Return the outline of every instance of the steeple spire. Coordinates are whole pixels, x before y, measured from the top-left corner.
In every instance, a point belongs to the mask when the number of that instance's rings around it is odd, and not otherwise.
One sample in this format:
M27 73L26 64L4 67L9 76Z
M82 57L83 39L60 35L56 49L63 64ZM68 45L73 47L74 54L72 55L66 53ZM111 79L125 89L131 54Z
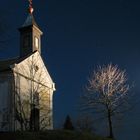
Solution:
M43 34L42 32L36 23L33 15L33 11L32 0L27 0L29 1L28 14L28 15L24 23L21 27L20 29L19 27L20 35L20 45L21 43L20 50L20 56L22 57L34 52L34 51L38 51L41 55L41 35Z
M29 2L28 12L31 14L32 14L34 10L32 4L32 0L28 0Z
M28 9L28 16L23 25L22 26L22 27L26 27L32 25L36 25L34 26L38 27L37 23L35 21L33 14L34 8L33 7L32 0L28 0L29 4Z

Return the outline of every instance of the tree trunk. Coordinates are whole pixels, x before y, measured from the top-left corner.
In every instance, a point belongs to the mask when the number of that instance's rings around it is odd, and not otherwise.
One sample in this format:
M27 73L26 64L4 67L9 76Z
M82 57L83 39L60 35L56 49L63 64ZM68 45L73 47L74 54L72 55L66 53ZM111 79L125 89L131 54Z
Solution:
M112 123L110 110L108 110L108 118L109 130L109 137L111 138L115 137L113 135L113 130Z

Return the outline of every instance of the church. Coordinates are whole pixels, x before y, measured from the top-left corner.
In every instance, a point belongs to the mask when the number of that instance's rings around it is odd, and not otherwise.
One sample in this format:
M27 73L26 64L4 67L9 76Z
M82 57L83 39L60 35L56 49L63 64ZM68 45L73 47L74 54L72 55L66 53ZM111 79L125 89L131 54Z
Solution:
M19 57L7 60L0 61L0 131L35 131L49 129L53 129L53 94L55 90L55 85L45 65L41 56L41 40L42 32L36 22L34 18L33 13L32 1L30 0L30 2L28 10L28 14L27 18L24 23L19 29L20 37L20 52Z

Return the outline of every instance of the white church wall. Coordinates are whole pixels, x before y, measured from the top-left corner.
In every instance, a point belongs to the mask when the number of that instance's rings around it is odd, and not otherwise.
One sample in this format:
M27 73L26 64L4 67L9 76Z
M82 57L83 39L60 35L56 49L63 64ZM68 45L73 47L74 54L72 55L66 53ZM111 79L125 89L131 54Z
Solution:
M35 53L29 57L25 59L25 60L18 64L16 66L14 70L27 77L33 78L35 80L40 82L46 86L48 86L48 88L53 88L53 82L43 62L41 56L40 58L40 54L37 52Z
M37 51L33 56L31 56L15 66L14 70L16 81L17 81L16 86L17 93L19 93L23 103L25 100L29 100L30 102L28 103L31 104L31 95L31 94L38 93L39 93L39 101L40 119L40 128L43 129L48 128L46 129L51 129L53 128L52 111L52 100L53 92L55 89L54 84L41 58L38 53ZM24 107L24 111L25 111L27 115L27 119L30 119L30 107L28 104L28 108L26 104L26 107ZM17 121L17 129L20 129L20 125ZM41 121L45 119L47 120L42 123L43 122ZM32 97L33 99L33 94Z
M26 121L22 122L24 123L21 127L21 122L19 120L23 119L25 120L29 120L30 118L30 92L29 94L30 88L29 90L30 85L28 84L30 84L28 80L24 77L17 74L15 74L15 88L16 86L15 91L15 109L17 114L16 115L16 120L15 124L16 130L23 130L27 129L24 127L28 127L29 129L29 125L30 124L26 125ZM23 116L20 116L21 115Z
M5 73L0 74L0 131L12 131L13 127L12 129L13 118L12 105L13 105L12 102L12 98L13 92L12 85L13 83L11 82L12 78L12 77L11 73L9 73L5 72Z

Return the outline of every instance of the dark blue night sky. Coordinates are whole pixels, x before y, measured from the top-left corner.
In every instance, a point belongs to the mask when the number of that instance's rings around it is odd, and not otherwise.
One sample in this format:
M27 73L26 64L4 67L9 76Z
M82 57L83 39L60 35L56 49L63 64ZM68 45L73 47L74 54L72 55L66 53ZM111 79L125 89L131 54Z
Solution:
M127 70L130 82L135 82L135 87L132 92L135 92L136 96L140 98L140 21L140 4L139 0L66 0L33 0L34 10L35 8L34 15L36 21L44 33L42 40L42 55L45 61L47 67L56 85L57 92L56 90L54 97L54 114L55 126L57 127L61 125L67 114L69 114L75 118L78 114L78 103L80 94L83 92L83 88L87 82L87 79L91 71L98 65L107 64L109 63L118 64L120 68ZM5 27L5 32L0 34L4 40L8 40L7 42L0 45L4 48L0 50L0 58L9 58L18 55L19 47L19 34L17 29L22 25L26 18L27 14L28 0L15 1L7 0L5 1L1 1L0 8L0 23ZM119 128L118 132L120 140L129 139L139 140L140 136L139 132L140 128L140 102L133 110L128 113L129 117L125 118L125 126Z

